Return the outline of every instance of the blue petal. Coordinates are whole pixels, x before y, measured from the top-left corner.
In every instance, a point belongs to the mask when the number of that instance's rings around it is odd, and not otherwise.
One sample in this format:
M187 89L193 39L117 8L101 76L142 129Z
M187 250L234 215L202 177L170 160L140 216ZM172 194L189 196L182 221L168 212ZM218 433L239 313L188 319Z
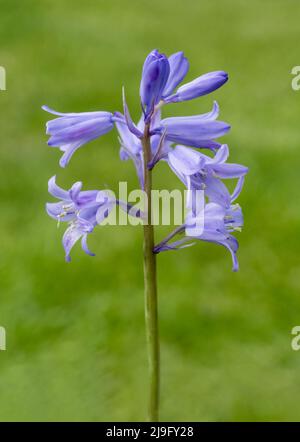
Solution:
M248 170L248 168L238 164L224 163L222 164L217 164L213 166L213 170L215 175L219 177L224 179L229 178L238 178L247 174Z
M222 136L230 130L230 126L226 122L211 120L202 120L200 116L195 116L191 117L179 117L167 118L161 121L161 127L158 131L162 132L166 128L166 139L171 141L196 147L201 147L216 148L220 146L220 144L213 141L213 140Z
M181 82L187 74L189 67L189 63L183 52L178 52L173 54L168 58L170 69L168 80L163 91L162 97L168 97Z
M218 204L214 203L208 203L205 208L204 218L205 220L205 231L220 231L224 230L225 226L224 225L224 219L226 212L224 207Z
M82 182L78 182L74 183L69 192L70 194L71 199L74 201L77 199L80 192L82 188Z
M179 145L169 152L168 157L168 161L170 165L180 173L186 175L192 175L198 172L202 168L203 164L203 159L200 154L192 149Z
M186 84L180 87L174 95L170 97L168 101L171 102L185 101L189 100L208 94L222 86L228 79L228 74L223 71L216 71L209 73L205 74Z
M83 234L81 242L82 248L86 254L88 254L90 256L95 256L95 254L89 250L87 243L87 234Z
M91 232L96 224L97 223L96 219L96 215L99 207L99 203L94 203L94 204L80 209L77 216L78 220L82 223L82 229L87 232Z
M221 144L213 140L198 139L194 137L190 137L189 135L179 135L169 134L165 136L167 140L174 143L178 143L197 148L206 148L211 150L214 151L220 148Z
M48 190L51 195L59 199L64 200L70 200L70 197L69 192L63 189L56 184L56 176L54 176L50 178L48 182Z
M168 133L175 134L183 134L186 132L190 132L194 135L205 139L217 138L225 134L230 128L229 124L221 121L209 120L203 120L201 115L195 115L197 116L185 117L173 117L167 118L161 121L161 126L167 128Z
M229 151L228 146L229 145L223 144L217 152L214 157L207 162L210 164L215 164L224 163L227 159L229 155Z
M70 118L84 118L86 119L92 117L92 118L101 117L107 117L111 116L111 113L106 111L94 111L88 112L68 113L63 113L56 111L49 107L43 104L42 109L54 115L57 115L61 117Z
M65 248L65 258L67 262L70 262L71 260L70 256L70 252L73 247L77 241L81 238L84 233L78 228L74 225L71 225L65 232L63 236L63 241L62 239L64 250Z
M104 117L97 118L91 118L83 120L79 120L79 122L70 126L67 125L64 129L54 133L50 138L48 142L49 146L59 146L80 140L83 144L84 143L88 142L110 131L113 127L113 123L110 118Z
M81 142L74 143L61 146L61 150L65 152L64 153L62 157L60 159L59 163L62 168L65 168L68 164L72 156L78 148L79 148L85 143L80 141Z
M244 184L245 176L241 176L238 181L236 186L231 196L231 202L233 202L237 199L241 192Z
M235 273L239 270L239 266L236 253L237 253L238 247L238 242L235 237L231 235L227 235L227 236L219 234L220 235L212 235L208 234L198 239L209 242L213 242L223 246L230 252L232 259L233 266L232 269Z
M125 120L123 122L121 121L116 121L115 124L121 139L123 150L125 147L126 151L129 151L135 155L142 149L141 144L139 140L129 129L127 124Z
M229 207L231 202L231 197L229 192L227 188L224 183L220 180L211 176L207 176L205 180L204 179L205 187L205 193L207 196L210 202L219 204L223 207Z
M74 199L76 202L77 207L81 208L84 207L88 207L95 204L97 202L97 198L99 191L97 190L91 190L87 191L80 191L80 193L76 195L76 198Z
M164 54L160 54L157 50L153 50L147 57L144 64L142 73L142 77L140 87L140 95L142 104L146 107L146 118L152 111L154 107L160 100L165 86L169 76L170 68L169 63L167 58Z
M67 222L73 220L75 217L75 210L72 212L68 211L68 212L65 216L61 216L65 211L63 207L64 206L64 202L58 202L56 203L46 203L46 209L47 213L49 216L57 221Z

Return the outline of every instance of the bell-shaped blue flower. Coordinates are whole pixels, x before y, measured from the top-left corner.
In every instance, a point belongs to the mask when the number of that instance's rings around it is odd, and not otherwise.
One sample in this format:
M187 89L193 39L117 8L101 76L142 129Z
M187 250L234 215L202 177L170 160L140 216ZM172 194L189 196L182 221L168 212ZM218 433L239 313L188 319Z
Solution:
M64 153L60 160L60 166L65 168L74 152L83 145L101 136L110 131L113 127L113 115L109 112L103 112L65 113L60 113L53 110L46 106L41 107L46 111L60 117L47 122L46 127L46 133L50 135L48 142L48 146L57 147Z
M153 130L153 133L161 133L165 131L166 135L166 139L175 143L178 143L198 148L208 148L214 150L219 148L222 145L216 141L216 139L226 134L230 129L230 125L224 122L216 120L218 116L219 110L217 103L214 103L214 106L211 112L204 114L181 117L172 117L161 120L159 128Z
M171 168L185 185L188 190L204 190L205 194L211 202L217 203L228 208L232 202L237 198L242 189L244 178L248 171L248 168L240 164L226 163L229 155L229 150L227 145L222 145L213 158L210 157L198 151L179 145L168 152L168 163ZM221 179L234 179L237 178L238 182L232 196Z
M168 59L165 55L160 53L156 50L153 50L147 57L144 63L142 72L142 76L140 86L140 94L141 102L144 108L146 120L153 111L154 107L160 100L162 96L163 91L165 87L169 76L170 68Z
M60 201L56 203L47 203L46 208L48 215L60 222L68 222L69 226L65 232L63 238L63 244L66 256L66 261L70 261L70 251L76 242L81 238L82 247L85 252L93 257L94 254L88 250L87 242L87 235L93 231L95 226L99 223L100 217L103 221L103 216L107 216L117 202L107 192L95 190L87 191L82 191L82 182L77 182L72 186L70 190L65 190L59 187L56 183L55 176L49 180L48 185L49 193Z
M163 100L167 103L174 102L179 102L191 100L201 96L206 95L221 87L225 83L228 81L228 74L223 71L215 71L203 75L190 82L183 85L179 87L175 94L167 97Z
M238 271L239 267L237 258L238 242L236 238L231 233L235 231L240 231L243 225L243 217L241 209L238 204L232 205L228 208L222 206L215 203L209 203L204 206L203 213L194 214L191 210L187 216L184 225L178 230L186 232L186 236L179 240L169 243L167 241L163 241L155 247L154 252L159 253L163 251L174 250L180 249L189 246L193 245L193 241L198 240L215 243L224 246L231 254L233 265L232 271ZM203 228L201 234L196 233L193 235L194 228L199 222L196 217L201 217L203 220ZM199 231L196 227L195 232Z
M237 271L239 267L237 258L238 242L236 238L230 233L236 231L240 231L243 225L243 217L241 209L238 204L232 205L227 209L215 203L208 203L205 207L203 216L204 220L204 228L202 233L194 237L192 233L195 220L192 216L186 218L185 229L189 236L185 237L187 241L194 238L199 240L216 243L223 246L228 249L232 257L233 267L232 271Z

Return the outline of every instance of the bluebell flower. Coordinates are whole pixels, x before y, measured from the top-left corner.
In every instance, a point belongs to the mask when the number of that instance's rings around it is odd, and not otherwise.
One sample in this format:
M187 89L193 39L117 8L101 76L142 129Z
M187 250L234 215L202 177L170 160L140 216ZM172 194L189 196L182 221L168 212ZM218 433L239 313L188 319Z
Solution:
M229 155L229 150L227 145L222 145L213 158L210 157L198 151L179 145L168 152L168 163L171 168L185 185L188 190L204 190L205 194L211 202L217 203L225 207L229 207L233 200L237 198L242 189L244 178L248 171L248 168L242 165L230 163L226 162ZM237 178L238 182L232 196L221 179L234 179Z
M198 148L207 148L213 150L218 149L221 145L216 139L226 134L230 129L230 125L224 122L216 120L219 113L219 107L215 101L212 111L208 113L198 115L182 117L172 117L164 119L160 121L160 126L152 131L154 133L162 133L165 131L166 135L166 139L175 143L178 143Z
M82 191L82 182L77 182L72 186L70 190L65 190L58 186L54 176L48 181L48 190L50 194L59 200L59 202L46 204L47 214L59 222L68 222L69 226L65 232L63 238L63 244L65 251L67 261L71 261L70 252L75 243L80 239L84 251L93 257L95 255L88 249L87 242L87 238L88 234L92 233L96 225L103 221L109 214L116 202L107 192L95 190L87 191Z
M231 233L236 231L240 231L243 225L243 216L239 204L231 205L227 208L215 203L209 203L205 206L204 213L204 228L202 234L194 237L191 235L195 221L193 216L187 217L185 224L185 228L190 236L186 236L186 242L194 238L199 240L216 243L223 246L228 249L232 257L233 266L232 270L237 271L239 267L236 253L238 249L238 241Z
M237 258L238 242L236 238L231 233L236 231L240 231L243 225L243 216L239 204L231 205L227 208L221 205L214 203L205 204L204 213L198 213L197 217L202 216L204 223L202 234L192 236L193 228L196 224L195 215L190 211L181 230L182 232L186 231L188 235L176 241L169 243L167 241L163 241L155 247L155 253L159 253L164 251L180 249L188 246L193 245L193 241L198 240L215 243L224 246L231 254L233 265L232 271L238 271L239 267Z
M183 85L172 95L168 96L163 99L166 103L186 101L194 99L201 96L206 95L221 87L225 83L228 81L228 74L223 71L215 71L203 75L190 82Z
M169 62L167 58L164 54L159 53L157 50L153 50L147 57L144 63L142 72L142 76L140 86L140 96L142 105L145 111L145 115L146 119L153 111L155 105L159 102L161 98L169 76L170 68Z
M201 240L222 245L230 251L233 263L233 272L238 270L237 252L238 248L238 241L231 233L242 230L243 222L243 216L239 204L233 204L241 192L248 168L239 164L227 163L229 152L228 145L223 145L212 158L198 151L179 145L169 151L167 161L171 168L185 185L190 192L202 189L209 202L195 212L192 200L188 198L188 212L184 225L178 229L176 233L185 232L184 238L170 243L168 237L154 248L156 253L169 250L174 250L193 245L192 240ZM221 179L239 179L232 194L231 194Z
M97 111L99 112L69 113L60 113L53 110L46 106L41 107L46 111L60 117L47 122L46 127L46 133L50 135L48 142L48 146L57 147L64 153L60 160L61 167L65 167L69 162L74 152L83 145L101 136L110 131L113 127L113 115L109 112Z

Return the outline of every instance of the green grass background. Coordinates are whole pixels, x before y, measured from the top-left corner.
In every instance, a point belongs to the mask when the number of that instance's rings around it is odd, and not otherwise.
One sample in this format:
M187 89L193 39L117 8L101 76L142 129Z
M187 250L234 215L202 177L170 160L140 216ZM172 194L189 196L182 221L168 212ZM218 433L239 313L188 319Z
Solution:
M119 161L116 133L112 133L79 149L66 171L58 168L59 151L47 147L44 126L48 116L39 109L43 103L62 111L121 110L121 86L126 85L128 103L135 118L139 115L138 91L142 64L147 53L155 47L169 54L183 49L190 60L189 80L209 70L224 69L230 73L230 83L210 96L168 108L166 114L184 115L210 110L213 98L221 105L221 118L232 123L232 132L225 138L231 149L231 161L248 165L251 169L240 201L245 214L245 228L240 236L240 273L232 274L230 256L223 248L203 243L183 251L163 254L158 257L160 324L162 359L161 419L227 421L300 420L300 353L291 350L291 328L300 324L300 223L299 188L300 138L299 133L300 93L291 89L291 68L299 63L299 29L300 3L295 0L187 0L175 2L170 0L116 0L112 2L95 0L0 0L0 64L7 69L7 91L0 93L0 219L1 239L0 262L0 324L7 329L7 351L0 353L0 420L104 420L145 420L147 398L147 370L144 328L141 230L133 227L100 227L90 238L90 248L98 254L94 259L84 255L79 246L72 253L72 264L65 263L61 243L63 226L58 232L54 223L44 212L44 203L48 201L47 180L56 173L58 182L66 187L81 179L87 188L117 187L119 180L128 181L130 188L137 186L132 164ZM179 184L163 164L156 169L155 186L173 188Z

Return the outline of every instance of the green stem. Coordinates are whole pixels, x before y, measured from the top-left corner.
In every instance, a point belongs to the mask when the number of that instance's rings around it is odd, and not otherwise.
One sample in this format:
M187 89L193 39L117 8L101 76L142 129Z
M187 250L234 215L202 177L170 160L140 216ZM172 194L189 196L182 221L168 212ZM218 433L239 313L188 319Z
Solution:
M158 319L157 298L156 265L156 256L153 251L154 247L154 230L151 221L151 201L152 179L152 173L147 166L151 159L151 150L149 130L149 125L146 125L142 141L144 156L144 187L147 197L147 220L144 224L144 274L145 296L145 312L146 332L148 348L149 369L150 379L150 388L148 416L149 421L155 422L159 420L159 400L160 378L159 365L160 367L159 344Z

